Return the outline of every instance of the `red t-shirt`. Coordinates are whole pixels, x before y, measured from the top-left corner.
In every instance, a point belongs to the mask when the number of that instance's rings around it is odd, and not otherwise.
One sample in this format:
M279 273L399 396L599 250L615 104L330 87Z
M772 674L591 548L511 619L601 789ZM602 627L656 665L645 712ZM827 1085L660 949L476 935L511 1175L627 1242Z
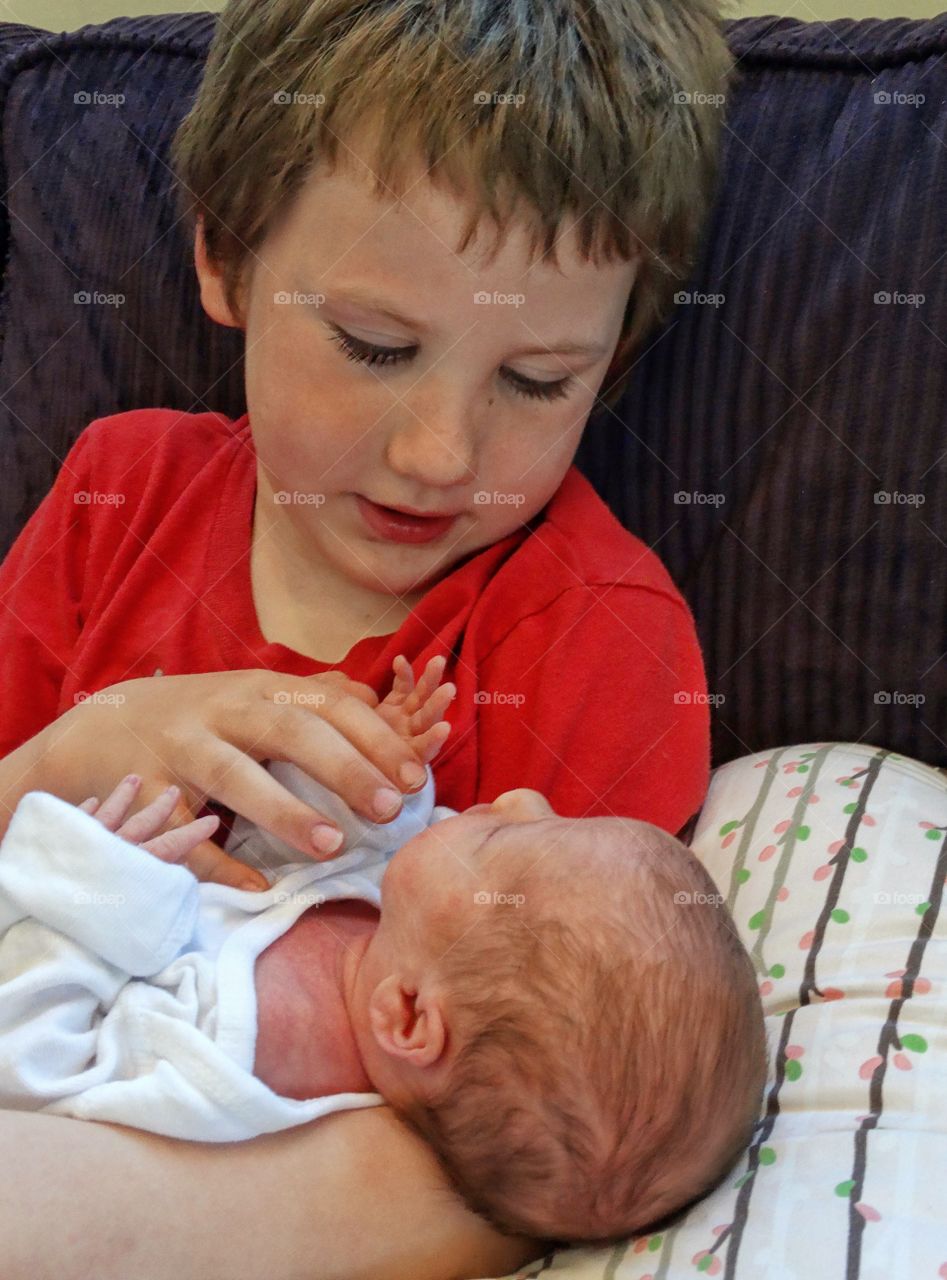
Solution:
M536 788L562 816L634 815L676 833L701 804L709 781L709 720L703 664L691 613L659 559L618 522L575 466L535 520L465 560L430 590L395 634L362 638L338 664L322 663L263 637L252 600L250 553L257 466L247 414L234 422L222 415L146 408L96 420L80 434L46 498L26 525L0 569L0 665L3 693L0 759L72 707L78 697L130 678L262 667L302 676L337 668L383 695L391 688L393 656L404 651L417 676L430 656L448 654L445 676L459 691L448 711L452 734L433 763L438 802L460 810L518 786Z

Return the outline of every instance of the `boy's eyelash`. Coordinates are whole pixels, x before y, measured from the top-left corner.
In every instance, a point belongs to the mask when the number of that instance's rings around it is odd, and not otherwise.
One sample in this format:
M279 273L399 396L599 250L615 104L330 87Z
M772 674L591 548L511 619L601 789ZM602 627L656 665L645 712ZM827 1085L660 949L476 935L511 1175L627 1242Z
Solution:
M358 340L336 325L330 323L329 327L332 331L331 340L339 345L349 359L372 366L402 363L413 355L415 347L393 348L380 347ZM504 374L513 391L527 398L551 401L565 397L569 393L573 379L571 375L558 381L546 383L524 378L509 371Z

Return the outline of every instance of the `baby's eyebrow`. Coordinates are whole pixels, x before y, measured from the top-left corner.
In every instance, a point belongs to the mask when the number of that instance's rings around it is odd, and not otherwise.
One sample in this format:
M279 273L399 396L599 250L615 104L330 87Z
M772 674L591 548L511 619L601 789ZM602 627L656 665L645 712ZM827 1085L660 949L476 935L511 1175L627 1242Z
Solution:
M501 823L493 827L493 828L481 842L478 848L478 852L483 850L488 843L500 832L510 824Z

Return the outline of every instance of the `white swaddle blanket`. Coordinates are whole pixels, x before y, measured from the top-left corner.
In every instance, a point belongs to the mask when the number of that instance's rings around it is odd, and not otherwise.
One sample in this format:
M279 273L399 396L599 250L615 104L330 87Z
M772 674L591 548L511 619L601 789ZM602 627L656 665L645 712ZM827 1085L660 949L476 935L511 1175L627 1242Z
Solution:
M340 799L293 766L275 761L269 769L284 785L334 819L345 833L344 853L329 862L316 863L240 818L226 844L244 861L263 870L272 887L259 893L199 882L187 868L166 863L105 829L94 817L46 792L34 791L22 796L0 846L0 1106L119 1123L174 1137L203 1141L234 1141L299 1125L334 1111L382 1104L378 1093L344 1093L300 1101L279 1096L252 1074L257 1027L254 967L257 956L315 902L358 897L380 908L380 884L389 858L407 839L455 811L435 804L431 770L423 790L406 798L397 819L381 826L359 819Z

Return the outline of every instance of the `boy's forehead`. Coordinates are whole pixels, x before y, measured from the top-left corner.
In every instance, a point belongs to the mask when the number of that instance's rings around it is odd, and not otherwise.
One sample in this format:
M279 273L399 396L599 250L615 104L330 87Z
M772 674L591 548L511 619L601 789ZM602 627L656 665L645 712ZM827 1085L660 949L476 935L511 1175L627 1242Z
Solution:
M432 262L442 254L461 259L471 274L497 266L500 271L515 271L525 284L539 276L565 275L574 283L584 281L601 290L601 272L633 275L633 263L615 262L597 265L580 254L581 228L567 216L555 238L554 251L547 257L531 237L538 224L536 213L521 203L512 206L500 199L498 208L504 223L498 227L470 184L459 186L444 174L431 174L420 155L406 158L396 186L376 190L377 162L373 141L367 132L350 137L338 150L334 166L317 162L298 197L300 215L319 232L309 237L315 258L322 257L320 245L332 256L334 239L346 240L338 266L351 275L365 261L373 274L390 269L393 289L403 277L413 280L417 256L433 254ZM461 242L471 223L476 229L461 255ZM413 258L407 269L398 260L408 254Z

